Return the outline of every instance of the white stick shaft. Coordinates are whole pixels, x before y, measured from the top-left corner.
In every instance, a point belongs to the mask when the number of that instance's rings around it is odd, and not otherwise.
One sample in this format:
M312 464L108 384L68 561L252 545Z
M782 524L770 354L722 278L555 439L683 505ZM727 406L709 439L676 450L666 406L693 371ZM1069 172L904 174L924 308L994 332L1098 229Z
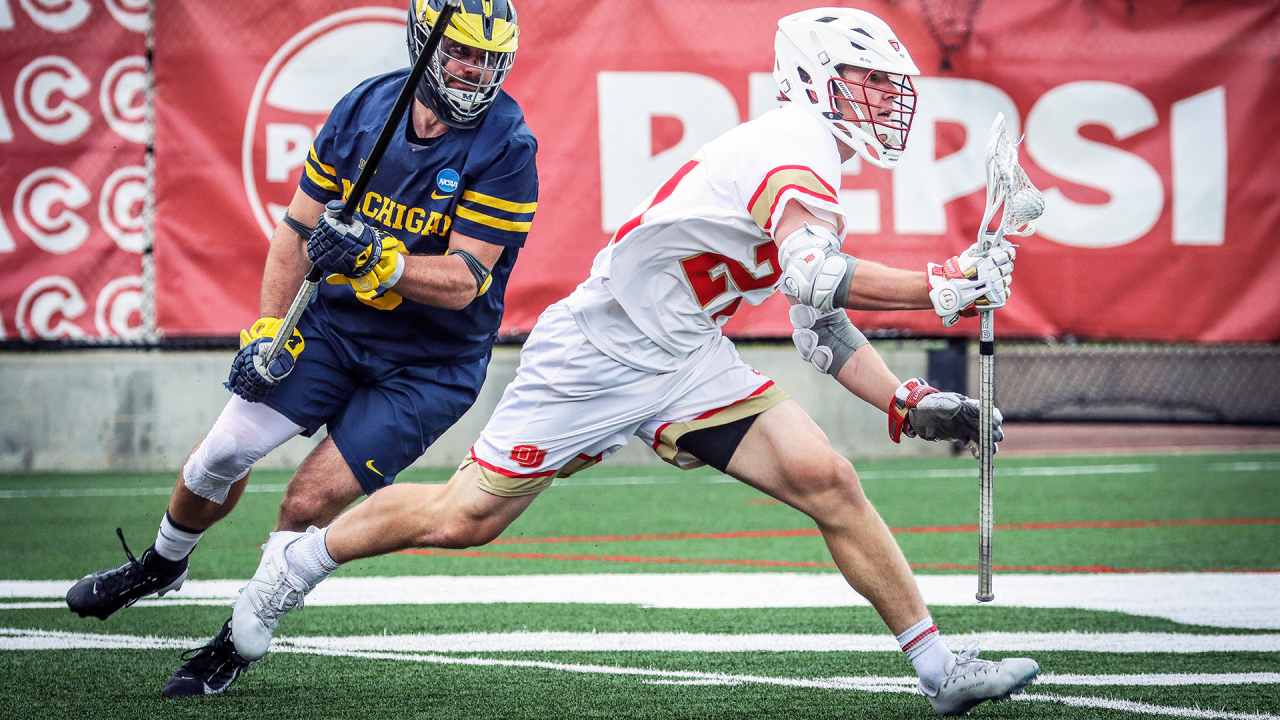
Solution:
M980 602L991 602L994 598L992 587L993 480L994 439L993 434L994 382L994 344L993 311L980 312L980 435L979 439L980 483L979 546L979 587L976 599Z

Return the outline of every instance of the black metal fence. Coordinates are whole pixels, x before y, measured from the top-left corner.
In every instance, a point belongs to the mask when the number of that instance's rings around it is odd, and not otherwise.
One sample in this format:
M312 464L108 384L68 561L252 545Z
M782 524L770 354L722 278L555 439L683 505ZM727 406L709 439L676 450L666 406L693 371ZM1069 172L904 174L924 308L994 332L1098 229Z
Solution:
M1280 425L1280 345L1193 345L1101 344L1060 345L1001 343L997 345L995 369L997 403L1007 421L1180 422ZM977 392L977 352L967 357L968 389Z

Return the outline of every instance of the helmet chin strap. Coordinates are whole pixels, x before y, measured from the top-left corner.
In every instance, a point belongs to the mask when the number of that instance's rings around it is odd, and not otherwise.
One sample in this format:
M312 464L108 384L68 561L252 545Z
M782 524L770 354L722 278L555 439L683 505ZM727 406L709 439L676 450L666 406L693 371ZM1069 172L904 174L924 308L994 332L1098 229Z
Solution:
M836 140L848 147L865 160L875 166L883 169L892 170L896 166L899 154L885 148L875 148L869 143L855 137L847 137L841 132L833 128L832 133Z

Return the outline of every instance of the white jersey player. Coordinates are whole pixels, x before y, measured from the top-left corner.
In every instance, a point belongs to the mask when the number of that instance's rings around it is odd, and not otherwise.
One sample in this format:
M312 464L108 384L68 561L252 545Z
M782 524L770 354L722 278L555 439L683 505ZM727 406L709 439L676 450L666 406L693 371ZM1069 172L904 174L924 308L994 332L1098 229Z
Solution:
M778 23L775 76L786 105L707 144L648 199L596 257L589 279L543 313L524 346L518 371L480 437L446 486L407 485L386 487L318 533L276 533L265 547L261 566L235 605L232 634L238 651L249 660L263 656L281 616L342 562L418 546L458 548L485 544L498 536L553 481L601 461L636 435L681 468L708 464L806 513L816 522L849 585L873 604L916 667L922 691L940 714L961 714L980 702L1005 698L1033 680L1039 668L1032 660L1008 659L995 663L948 651L928 613L903 554L863 493L851 464L833 451L825 435L784 391L745 363L719 328L745 302L758 305L780 288L790 298L794 339L803 357L859 397L888 413L890 433L977 444L977 403L959 394L939 392L918 378L899 383L842 309L934 309L948 324L979 301L997 308L1007 300L1012 251L985 257L973 249L923 272L893 269L841 253L844 214L838 201L841 162L858 153L876 166L892 168L906 143L916 100L910 77L919 72L890 27L868 12L824 7L788 16Z

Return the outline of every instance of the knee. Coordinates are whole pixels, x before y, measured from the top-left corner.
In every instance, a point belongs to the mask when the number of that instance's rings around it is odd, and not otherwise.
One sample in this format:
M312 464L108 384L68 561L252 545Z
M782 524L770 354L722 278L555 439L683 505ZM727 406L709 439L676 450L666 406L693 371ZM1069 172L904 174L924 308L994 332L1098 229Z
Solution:
M345 504L317 493L295 491L291 488L281 502L278 521L278 530L302 531L311 526L323 527L329 524L341 511Z
M436 547L447 549L463 549L485 545L494 540L501 532L500 528L496 530L481 522L470 522L460 519L455 519L444 523L426 533L422 546Z
M257 458L248 456L243 450L235 435L215 426L188 459L182 473L184 483L194 494L221 505L226 498L232 484L244 476Z
M802 510L816 519L827 513L841 513L851 508L869 507L869 503L863 491L856 472L848 460L831 450L809 454L795 460L791 465L788 484L796 495Z

